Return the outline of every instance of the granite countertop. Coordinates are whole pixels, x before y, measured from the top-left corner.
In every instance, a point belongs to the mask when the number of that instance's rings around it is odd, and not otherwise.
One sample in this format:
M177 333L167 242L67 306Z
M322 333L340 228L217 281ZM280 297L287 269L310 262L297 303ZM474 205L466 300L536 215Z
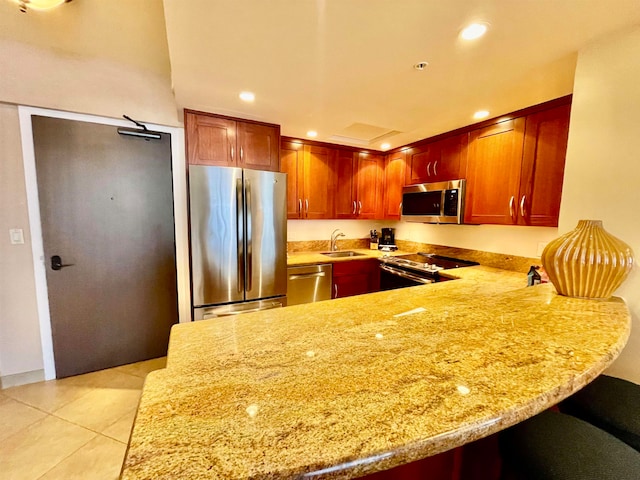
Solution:
M443 273L458 280L284 308L227 318L175 325L172 331L166 368L147 376L123 468L122 479L230 479L353 478L430 456L494 433L548 408L591 381L616 358L626 342L630 331L630 314L623 300L595 301L558 296L550 283L525 289L525 274L478 266Z
M381 258L386 255L390 255L394 256L399 255L404 255L410 253L398 250L391 252L386 252L379 250L363 249L353 248L355 249L347 249L355 252L361 255L350 257L330 257L316 251L287 253L287 264L289 267L293 266L313 264L323 264L357 260L376 259Z

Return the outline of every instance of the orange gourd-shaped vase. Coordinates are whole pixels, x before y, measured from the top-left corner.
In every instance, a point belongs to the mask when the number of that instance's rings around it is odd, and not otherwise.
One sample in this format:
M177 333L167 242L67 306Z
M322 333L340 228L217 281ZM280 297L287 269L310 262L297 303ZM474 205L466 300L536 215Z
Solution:
M541 257L541 261L551 281L559 294L572 297L595 299L608 299L627 277L633 265L633 253L631 248L625 243L604 230L601 220L580 220L575 229L550 242L545 248Z

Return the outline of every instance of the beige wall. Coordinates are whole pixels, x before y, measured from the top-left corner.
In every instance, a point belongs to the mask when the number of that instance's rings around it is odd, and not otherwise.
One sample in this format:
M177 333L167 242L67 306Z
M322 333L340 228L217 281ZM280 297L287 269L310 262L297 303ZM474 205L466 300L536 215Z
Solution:
M579 219L601 219L605 229L630 245L636 254L636 260L640 259L640 218L639 213L640 200L640 27L595 42L580 52L576 72L563 196L560 215L560 234L573 229ZM640 383L640 275L636 264L630 276L616 294L625 298L634 317L631 338L622 354L608 372Z
M0 104L0 206L0 317L0 376L5 376L42 369L42 359L32 256L20 135L18 120L18 112L15 106ZM25 244L13 246L10 242L9 230L14 228L23 229Z

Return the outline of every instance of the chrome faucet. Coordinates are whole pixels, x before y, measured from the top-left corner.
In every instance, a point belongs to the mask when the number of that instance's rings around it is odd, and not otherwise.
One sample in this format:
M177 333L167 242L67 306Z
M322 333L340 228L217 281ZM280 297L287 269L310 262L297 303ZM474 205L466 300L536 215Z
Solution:
M345 237L345 235L338 229L337 229L332 232L331 237L331 243L330 250L332 251L336 251L338 250L336 242L339 237Z

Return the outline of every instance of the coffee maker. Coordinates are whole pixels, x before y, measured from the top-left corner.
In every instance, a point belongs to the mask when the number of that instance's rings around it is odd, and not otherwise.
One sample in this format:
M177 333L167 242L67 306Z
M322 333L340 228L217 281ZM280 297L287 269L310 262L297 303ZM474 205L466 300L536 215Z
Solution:
M378 249L384 251L393 251L397 250L397 246L395 244L395 228L381 228L381 236L379 240Z

